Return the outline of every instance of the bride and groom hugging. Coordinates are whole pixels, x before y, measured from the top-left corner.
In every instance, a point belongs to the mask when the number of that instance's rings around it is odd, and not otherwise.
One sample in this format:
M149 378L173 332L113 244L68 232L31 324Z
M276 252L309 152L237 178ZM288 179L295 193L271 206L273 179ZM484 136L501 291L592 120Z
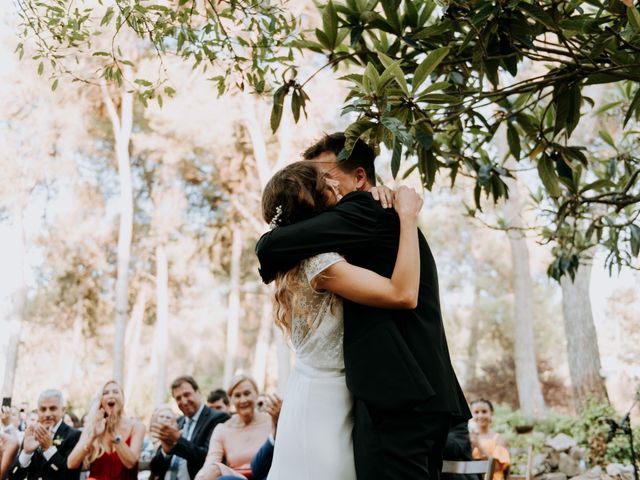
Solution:
M273 228L259 240L256 249L264 282L276 281L276 321L289 336L297 359L289 380L278 425L269 480L379 480L438 480L442 462L442 450L450 426L470 418L468 407L451 364L440 309L436 264L424 237L417 227L417 217L423 201L413 190L403 187L394 193L394 209L384 208L368 193L375 185L374 150L359 139L348 158L336 161L346 142L343 133L326 136L304 153L305 161L297 162L276 173L264 190L262 201L263 217Z

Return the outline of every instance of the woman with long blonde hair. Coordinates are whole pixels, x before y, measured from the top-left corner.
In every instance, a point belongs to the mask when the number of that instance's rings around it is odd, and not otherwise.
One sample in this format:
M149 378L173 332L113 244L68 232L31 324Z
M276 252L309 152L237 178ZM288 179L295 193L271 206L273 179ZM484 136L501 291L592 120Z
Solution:
M356 480L352 440L353 420L353 400L346 385L343 349L343 298L364 305L388 309L414 309L417 303L420 271L417 219L422 203L421 197L411 189L402 186L395 194L395 208L399 216L400 236L395 266L390 279L351 264L337 253L322 253L306 259L276 277L276 321L289 337L296 354L296 365L289 379L277 428L273 461L268 479L276 480L324 480L329 479ZM265 188L262 199L263 217L274 228L284 227L318 215L336 205L338 197L335 187L312 162L295 162L275 174ZM358 218L349 218L350 222L357 222Z
M135 480L137 476L137 465L143 442L145 427L140 421L126 417L124 413L124 399L122 390L116 381L107 381L93 402L87 418L87 423L76 446L69 456L67 462L68 468L77 468L82 465L89 470L89 480Z

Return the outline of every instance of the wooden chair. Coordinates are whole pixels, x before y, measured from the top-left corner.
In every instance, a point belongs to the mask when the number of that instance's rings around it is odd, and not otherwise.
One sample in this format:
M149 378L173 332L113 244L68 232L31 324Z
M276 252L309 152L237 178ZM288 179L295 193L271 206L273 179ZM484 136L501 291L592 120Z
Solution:
M442 473L455 474L484 474L484 480L492 480L495 467L495 460L492 458L482 460L464 461L454 461L444 460L443 462Z
M509 474L507 478L509 480L532 480L532 468L533 452L533 448L530 444L526 451L527 459L525 473L524 475L513 475ZM510 453L513 461L513 459L516 455L520 454L520 450L510 449Z

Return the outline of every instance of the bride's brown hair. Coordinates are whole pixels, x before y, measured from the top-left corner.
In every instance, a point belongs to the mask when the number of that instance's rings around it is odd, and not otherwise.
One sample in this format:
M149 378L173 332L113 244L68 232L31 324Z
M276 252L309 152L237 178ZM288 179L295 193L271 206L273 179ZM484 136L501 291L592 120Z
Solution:
M310 161L300 161L291 164L276 173L269 181L264 190L262 198L262 211L264 220L274 228L289 225L315 216L327 209L332 193L321 171ZM294 295L299 276L299 265L286 272L277 274L275 280L276 289L275 294L275 322L289 336L291 332L291 307L295 300Z

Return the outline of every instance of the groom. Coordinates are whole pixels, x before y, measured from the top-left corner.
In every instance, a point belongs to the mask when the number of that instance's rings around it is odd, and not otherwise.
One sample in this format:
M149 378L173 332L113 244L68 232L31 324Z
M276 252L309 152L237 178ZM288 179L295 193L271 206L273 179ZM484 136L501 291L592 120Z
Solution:
M355 421L353 436L356 471L359 480L437 480L442 466L442 451L450 425L471 417L469 410L451 364L440 309L436 265L424 236L419 232L421 270L418 305L414 310L385 310L344 301L344 353L347 385L354 397ZM271 283L277 272L289 270L303 259L324 252L336 251L344 255L350 263L390 277L393 271L399 240L399 221L395 211L381 208L368 191L375 186L374 151L360 139L347 159L337 162L337 156L345 146L344 134L336 133L324 137L304 153L304 159L316 162L327 178L338 184L343 198L333 209L308 220L270 231L259 240L256 249L261 266L260 272L264 282Z

